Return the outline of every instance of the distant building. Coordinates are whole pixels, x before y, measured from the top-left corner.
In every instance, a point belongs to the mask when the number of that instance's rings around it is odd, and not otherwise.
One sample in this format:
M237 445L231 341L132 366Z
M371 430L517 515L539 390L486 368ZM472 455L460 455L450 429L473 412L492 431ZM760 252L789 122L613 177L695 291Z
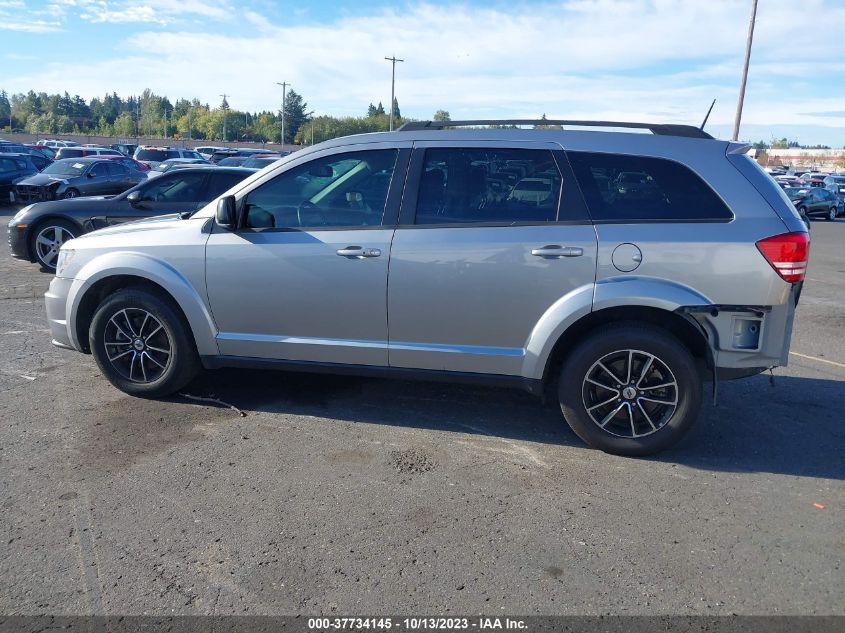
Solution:
M845 171L845 149L811 149L789 148L783 149L750 150L749 154L757 160L762 166L772 166L781 165L795 169L809 170L826 172Z

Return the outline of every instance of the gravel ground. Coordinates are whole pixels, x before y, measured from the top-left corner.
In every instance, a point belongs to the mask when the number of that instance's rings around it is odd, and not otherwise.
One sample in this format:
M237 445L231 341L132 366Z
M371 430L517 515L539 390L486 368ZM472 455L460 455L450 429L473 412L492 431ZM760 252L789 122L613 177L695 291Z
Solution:
M0 248L0 524L0 614L471 614L845 614L843 555L845 515L845 336L845 221L815 223L811 263L796 322L789 368L776 370L773 386L767 375L721 385L718 407L707 402L697 427L679 447L654 459L624 459L585 448L553 409L522 393L461 386L271 372L220 371L203 375L185 393L221 398L247 414L182 398L156 402L125 397L100 377L92 358L50 346L41 294L50 279L33 265L10 259L5 241ZM0 208L4 224L13 210Z

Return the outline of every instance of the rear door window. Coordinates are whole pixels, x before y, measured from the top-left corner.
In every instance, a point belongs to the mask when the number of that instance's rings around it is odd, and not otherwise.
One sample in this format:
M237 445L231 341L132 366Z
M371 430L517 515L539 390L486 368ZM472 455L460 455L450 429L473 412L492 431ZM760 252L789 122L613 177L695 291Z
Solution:
M688 221L728 221L734 216L727 206L703 180L691 170L678 162L659 158L614 154L568 151L567 154L595 222L621 223L647 221L681 222Z
M416 206L415 224L544 223L556 221L561 193L561 176L551 151L547 150L500 148L428 148L425 153Z

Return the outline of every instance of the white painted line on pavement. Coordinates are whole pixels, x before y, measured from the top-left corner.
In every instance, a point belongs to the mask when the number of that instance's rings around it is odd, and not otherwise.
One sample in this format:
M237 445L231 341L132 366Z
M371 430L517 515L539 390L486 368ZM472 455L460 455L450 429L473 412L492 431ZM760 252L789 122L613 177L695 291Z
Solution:
M799 353L793 352L788 352L792 355L802 358L816 361L836 366L836 367L845 368L845 364L816 357Z

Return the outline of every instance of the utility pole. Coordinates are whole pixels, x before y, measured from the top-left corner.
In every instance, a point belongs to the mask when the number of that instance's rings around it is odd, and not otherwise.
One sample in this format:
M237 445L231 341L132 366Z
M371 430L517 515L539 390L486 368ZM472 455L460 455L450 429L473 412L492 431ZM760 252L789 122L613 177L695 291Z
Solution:
M757 0L752 0L752 11L749 24L743 70L738 98L737 107L733 131L732 140L736 141L738 137L743 106L752 44L757 8Z
M290 84L286 82L275 82L279 85L283 87L283 96L281 114L281 137L280 135L281 144L284 145L285 141L285 116L286 94L286 89Z
M228 108L227 97L231 95L223 94L219 95L223 97L223 101L222 108L224 113L223 116L223 141L225 142L227 141L226 120L226 112Z
M191 140L192 138L192 128L191 119L192 105L189 105L188 108L187 112L188 118L188 139Z
M389 126L389 130L393 132L394 126L394 112L395 90L395 66L397 62L404 62L404 59L398 59L394 56L390 57L385 57L385 60L392 61L392 73L391 92Z

